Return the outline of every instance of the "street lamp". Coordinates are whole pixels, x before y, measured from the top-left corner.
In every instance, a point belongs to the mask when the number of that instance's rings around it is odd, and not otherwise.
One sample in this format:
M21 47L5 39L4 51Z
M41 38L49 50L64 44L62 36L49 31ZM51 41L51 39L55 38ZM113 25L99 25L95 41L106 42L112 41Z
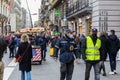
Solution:
M3 26L5 21L7 21L7 17L1 14L0 13L0 17L1 27L1 32L3 35Z

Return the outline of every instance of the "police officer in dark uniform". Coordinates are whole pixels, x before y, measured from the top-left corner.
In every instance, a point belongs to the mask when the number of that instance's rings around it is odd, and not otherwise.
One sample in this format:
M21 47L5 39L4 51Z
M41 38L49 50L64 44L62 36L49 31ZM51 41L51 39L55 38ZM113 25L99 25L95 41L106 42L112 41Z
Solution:
M59 41L58 40L55 46L55 54L54 52L55 61L57 61L58 57L58 52L60 49L60 54L59 59L61 63L60 72L61 73L60 80L65 80L66 77L66 80L71 80L72 78L73 71L74 67L74 59L75 61L74 54L76 58L76 62L79 62L80 55L79 55L76 43L75 44L73 32L71 29L67 29L66 32L65 36L61 37Z

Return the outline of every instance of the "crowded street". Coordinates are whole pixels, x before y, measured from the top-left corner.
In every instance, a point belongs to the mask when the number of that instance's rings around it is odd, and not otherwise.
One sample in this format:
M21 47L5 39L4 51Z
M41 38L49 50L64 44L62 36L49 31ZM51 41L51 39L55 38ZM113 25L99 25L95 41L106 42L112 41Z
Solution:
M0 80L120 80L120 0L0 0Z
M36 64L32 65L32 70L31 72L32 76L32 80L59 80L59 75L60 77L59 72L60 74L59 66L60 68L59 64L59 61L57 62L54 61L53 58L52 59L49 55L49 48L48 48L46 61L41 64L43 65ZM7 76L5 76L3 80L16 80L17 77L17 80L20 80L20 71L18 71L18 63L17 66L14 62L14 59L12 59L8 58L9 53L7 53L3 56L5 56L3 60L5 63L5 74L7 74ZM79 64L76 64L75 62L75 70L73 74L73 79L71 80L84 80L85 69L85 65L83 61L81 60ZM118 74L116 75L110 75L108 74L110 70L109 63L107 60L105 63L106 68L107 76L105 76L105 77L101 75L101 80L119 80L120 78L120 70L119 65L120 67L120 61L117 62L117 68ZM91 76L90 80L94 80L94 75L93 71L94 71L92 68Z

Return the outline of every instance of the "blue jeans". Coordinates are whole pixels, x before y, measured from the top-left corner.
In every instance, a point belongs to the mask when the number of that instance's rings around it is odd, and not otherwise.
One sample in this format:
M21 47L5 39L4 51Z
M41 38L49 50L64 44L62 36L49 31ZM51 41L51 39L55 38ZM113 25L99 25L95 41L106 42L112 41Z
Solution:
M85 80L89 80L90 74L90 72L93 65L94 68L95 80L100 80L100 72L99 74L100 67L99 63L90 63L86 62L86 67L85 76Z
M110 63L111 71L117 70L116 69L116 58L117 54L109 54Z
M17 45L16 47L15 45L14 50L14 55L15 57L17 53L16 52Z
M42 50L41 51L42 55L42 59L46 59L46 51L48 50L44 49Z
M30 71L28 72L26 72L26 76L27 76L26 80L31 80L31 75ZM25 71L21 71L21 80L25 80Z

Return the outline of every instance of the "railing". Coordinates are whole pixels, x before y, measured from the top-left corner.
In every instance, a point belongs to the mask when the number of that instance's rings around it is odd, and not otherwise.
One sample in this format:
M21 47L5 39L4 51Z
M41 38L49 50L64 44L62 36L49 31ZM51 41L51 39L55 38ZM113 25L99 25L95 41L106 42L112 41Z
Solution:
M79 0L74 3L70 5L71 6L67 8L67 10L66 15L69 16L72 14L77 12L88 7L92 7L89 5L89 3L90 5L89 0Z

